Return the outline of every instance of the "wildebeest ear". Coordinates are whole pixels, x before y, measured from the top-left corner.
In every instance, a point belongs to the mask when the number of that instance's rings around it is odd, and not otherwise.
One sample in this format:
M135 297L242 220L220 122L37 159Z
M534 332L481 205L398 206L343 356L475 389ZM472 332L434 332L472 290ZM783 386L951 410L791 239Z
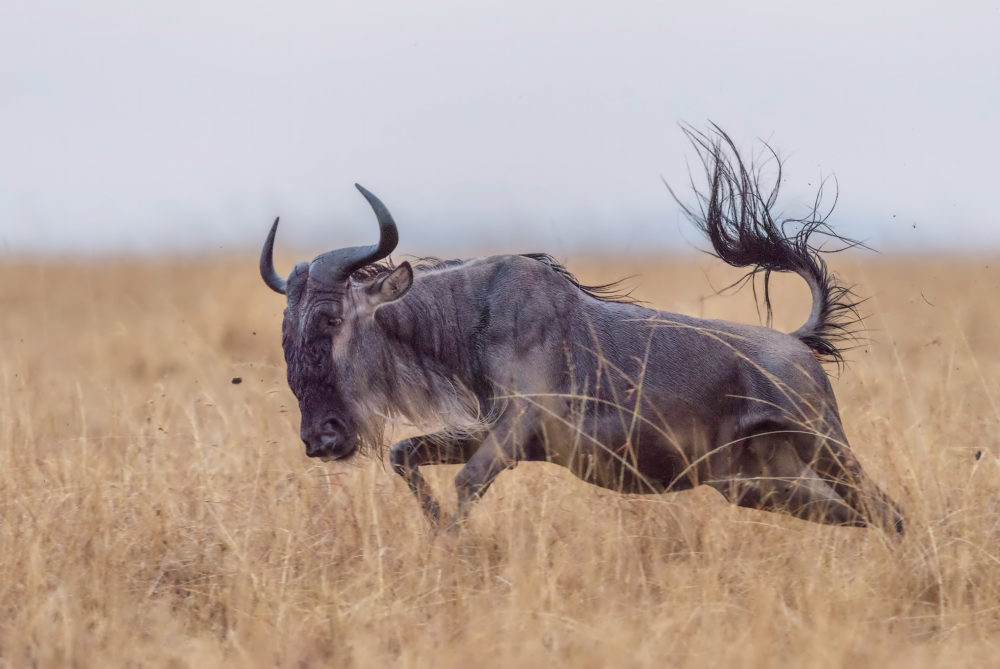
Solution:
M409 262L404 262L388 274L378 279L371 288L371 293L379 304L384 304L398 299L405 295L412 285L413 279L413 272Z

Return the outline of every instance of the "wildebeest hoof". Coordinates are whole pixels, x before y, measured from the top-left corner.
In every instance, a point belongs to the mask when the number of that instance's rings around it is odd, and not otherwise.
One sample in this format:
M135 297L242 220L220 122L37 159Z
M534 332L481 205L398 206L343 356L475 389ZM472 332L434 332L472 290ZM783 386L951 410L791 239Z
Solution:
M466 521L466 517L458 514L452 514L450 517L447 527L448 532L453 533L458 533L464 528Z

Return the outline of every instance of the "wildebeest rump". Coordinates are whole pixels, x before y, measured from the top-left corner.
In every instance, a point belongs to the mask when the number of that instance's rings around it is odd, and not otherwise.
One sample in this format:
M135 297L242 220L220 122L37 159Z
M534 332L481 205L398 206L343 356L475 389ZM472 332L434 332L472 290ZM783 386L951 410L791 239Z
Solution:
M613 286L585 286L546 255L500 256L394 265L383 262L398 242L396 225L383 203L359 185L381 225L377 245L334 250L295 267L286 281L274 271L272 253L276 219L261 253L260 269L267 286L287 296L282 333L288 380L301 410L301 436L308 456L341 460L362 449L379 450L386 421L398 420L438 429L392 445L389 459L436 525L440 510L418 468L430 464L465 464L455 477L459 520L502 471L521 461L547 461L564 466L587 482L628 493L660 493L709 484L733 503L828 523L902 530L902 518L895 504L866 476L847 444L834 393L820 361L841 362L841 342L858 318L853 296L828 270L811 239L816 232L836 238L815 206L806 218L776 222L772 217L778 181L769 192L761 187L758 167L744 163L729 137L713 126L712 135L688 131L705 169L708 187L685 212L708 235L715 255L730 264L765 273L765 288L770 271L797 272L811 287L813 304L807 323L789 335L761 326L698 318L648 309L614 293Z

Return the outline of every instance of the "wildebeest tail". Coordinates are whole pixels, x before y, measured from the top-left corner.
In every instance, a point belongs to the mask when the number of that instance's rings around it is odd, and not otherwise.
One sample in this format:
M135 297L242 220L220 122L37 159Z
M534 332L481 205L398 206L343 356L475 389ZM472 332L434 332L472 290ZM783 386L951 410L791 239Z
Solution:
M813 301L811 314L805 324L791 334L807 344L817 357L824 362L842 363L845 342L853 340L861 319L858 310L860 302L850 288L842 284L828 268L813 240L818 237L837 242L836 252L862 244L837 235L826 222L834 206L821 213L823 186L819 187L811 209L805 217L775 219L774 210L781 182L781 162L774 150L765 143L766 163L774 162L769 171L776 174L772 185L762 183L762 166L754 162L745 162L729 136L713 123L710 132L705 133L686 127L684 131L697 151L710 186L707 193L695 189L697 206L684 205L671 188L671 193L687 215L711 240L713 254L732 266L753 268L735 285L751 282L759 272L763 274L764 300L769 326L772 312L769 291L770 272L795 272L809 283Z

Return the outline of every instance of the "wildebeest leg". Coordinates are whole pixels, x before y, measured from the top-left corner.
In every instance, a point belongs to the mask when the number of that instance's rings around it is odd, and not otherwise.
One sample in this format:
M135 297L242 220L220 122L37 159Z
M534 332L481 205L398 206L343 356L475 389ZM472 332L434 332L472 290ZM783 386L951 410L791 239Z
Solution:
M459 524L467 515L472 503L482 496L495 479L503 470L514 466L521 459L538 459L543 451L539 444L537 411L528 410L514 417L499 421L454 479L458 501L458 511L453 523Z
M420 466L430 464L464 464L482 441L482 436L458 438L446 433L436 433L406 439L393 445L390 450L390 462L394 471L402 477L416 497L429 520L436 528L440 517L440 508L438 502L434 499L429 486L419 471Z
M838 439L829 439L821 436L799 449L801 458L805 459L811 453L812 457L809 464L823 480L829 484L846 503L873 523L888 531L903 534L904 522L900 508L863 470L846 443L846 439L841 432Z
M707 482L732 502L740 506L790 514L806 520L836 525L867 526L865 518L852 507L808 465L801 460L791 440L784 436L757 436L749 439L744 446L732 478Z

